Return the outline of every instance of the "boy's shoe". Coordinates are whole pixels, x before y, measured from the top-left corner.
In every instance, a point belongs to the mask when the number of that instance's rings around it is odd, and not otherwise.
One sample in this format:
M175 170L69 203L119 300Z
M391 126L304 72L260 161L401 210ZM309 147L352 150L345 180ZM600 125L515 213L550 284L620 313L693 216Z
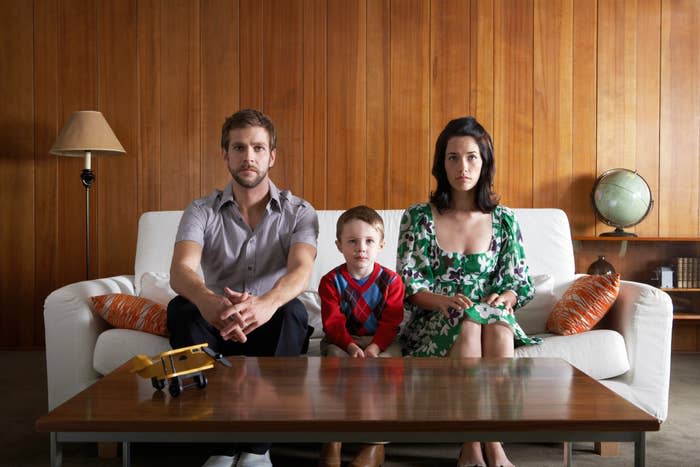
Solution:
M354 459L349 465L349 467L379 467L384 463L385 457L385 450L383 444L367 444L360 450Z
M239 455L237 462L233 465L236 467L272 467L272 463L269 454L269 450L263 454L258 454L243 452Z
M219 456L210 456L202 467L232 467L236 465L236 456L223 456L217 455Z
M341 467L341 452L342 442L330 442L324 444L321 453L318 466L321 467Z

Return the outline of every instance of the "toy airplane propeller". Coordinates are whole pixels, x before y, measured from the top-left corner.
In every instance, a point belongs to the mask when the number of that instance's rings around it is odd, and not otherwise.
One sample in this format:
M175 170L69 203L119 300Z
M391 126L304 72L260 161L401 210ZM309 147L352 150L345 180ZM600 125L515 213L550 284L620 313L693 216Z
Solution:
M203 389L208 383L203 371L213 368L215 361L231 368L231 363L222 355L210 349L206 343L167 351L153 357L142 355L137 355L131 359L131 373L137 373L144 378L150 378L154 388L161 391L165 386L166 379L168 383L168 389L171 396L176 397L185 389L194 386ZM192 383L184 384L183 379L185 377L194 379Z

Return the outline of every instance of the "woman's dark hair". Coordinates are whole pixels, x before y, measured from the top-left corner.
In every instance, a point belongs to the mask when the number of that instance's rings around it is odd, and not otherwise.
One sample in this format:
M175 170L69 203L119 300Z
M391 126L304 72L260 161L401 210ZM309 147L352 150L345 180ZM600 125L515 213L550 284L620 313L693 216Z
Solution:
M432 172L437 182L437 189L431 193L430 202L437 208L440 213L450 208L452 201L452 189L446 173L445 166L446 149L449 140L454 137L472 136L477 144L483 161L479 179L475 187L476 193L476 206L483 212L491 212L498 205L498 197L493 191L493 180L495 173L495 165L492 140L489 134L474 117L469 116L451 120L442 131L436 141Z

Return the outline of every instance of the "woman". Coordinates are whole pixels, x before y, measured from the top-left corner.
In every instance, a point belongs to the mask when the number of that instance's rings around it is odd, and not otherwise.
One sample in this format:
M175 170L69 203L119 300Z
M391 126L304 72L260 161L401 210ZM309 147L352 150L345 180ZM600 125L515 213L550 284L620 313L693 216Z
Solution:
M512 311L529 301L535 291L525 261L521 234L513 211L499 204L492 187L495 169L491 137L473 116L450 121L437 139L432 171L438 185L430 198L430 203L411 206L403 214L398 250L398 271L404 280L406 291L406 307L412 314L401 336L404 354L415 356L483 357L513 357L515 344L532 344L540 341L526 336L515 319ZM487 460L489 466L512 466L499 442L488 442L482 451L480 443L464 443L457 466L483 466Z

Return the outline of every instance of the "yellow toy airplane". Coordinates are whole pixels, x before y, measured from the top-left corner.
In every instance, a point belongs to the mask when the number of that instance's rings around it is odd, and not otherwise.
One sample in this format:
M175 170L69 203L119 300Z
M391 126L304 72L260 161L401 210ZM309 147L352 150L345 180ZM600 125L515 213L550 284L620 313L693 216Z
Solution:
M131 359L131 372L136 373L145 378L150 378L154 388L161 391L165 386L165 380L169 382L168 390L172 397L177 397L185 388L196 386L201 389L207 386L207 377L201 372L213 368L215 360L230 368L230 362L224 357L208 348L208 343L196 345L167 351L153 357L148 357L144 355L137 355ZM188 384L183 384L183 377L192 377L195 382Z

